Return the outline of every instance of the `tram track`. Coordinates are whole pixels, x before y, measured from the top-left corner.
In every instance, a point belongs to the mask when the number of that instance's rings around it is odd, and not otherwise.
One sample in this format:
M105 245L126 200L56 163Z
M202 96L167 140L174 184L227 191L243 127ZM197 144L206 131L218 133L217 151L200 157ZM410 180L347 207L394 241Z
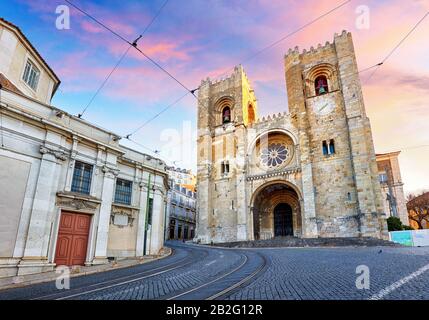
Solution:
M14 294L18 299L45 300L116 299L149 299L172 300L208 300L223 299L245 286L260 275L266 269L267 261L265 257L259 253L245 250L218 248L199 245L171 243L172 255L164 259L122 269L119 273L115 270L109 271L104 274L78 277L71 280L72 289L64 290L57 290L54 283L31 286L31 291L27 291L23 288L17 288ZM160 282L165 289L155 293L133 296L129 294L137 288L147 288L143 290L150 290Z
M194 259L192 250L185 250L191 253L180 260L167 265L158 267L148 270L143 271L130 275L124 276L110 280L105 281L87 286L86 285L83 292L82 288L71 289L76 293L69 294L72 292L68 291L66 295L63 293L56 293L43 296L31 299L32 300L64 300L78 297L123 285L139 281L156 276L181 268L186 266L192 264ZM204 252L203 256L207 256L207 252ZM90 288L95 288L93 289L87 290Z
M263 263L252 273L238 282L219 292L205 299L206 300L211 300L222 299L222 297L226 297L227 295L232 293L248 284L251 280L256 278L264 272L267 267L267 260L263 255L259 255L263 258Z
M262 255L258 253L252 253L243 251L239 253L243 258L241 263L237 267L222 274L208 282L175 295L166 299L166 300L187 299L196 299L213 300L225 298L230 294L249 283L253 279L254 279L264 272L267 266L267 259ZM229 284L225 287L221 287L221 290L213 292L208 291L209 295L203 291L212 286L213 288L216 283L220 283L223 281ZM255 255L260 258L260 263L256 266L249 269L249 265L253 260ZM238 273L239 280L228 281L227 277L237 276ZM242 272L241 278L240 276L240 272ZM197 293L201 292L200 295ZM249 256L253 255L253 257Z

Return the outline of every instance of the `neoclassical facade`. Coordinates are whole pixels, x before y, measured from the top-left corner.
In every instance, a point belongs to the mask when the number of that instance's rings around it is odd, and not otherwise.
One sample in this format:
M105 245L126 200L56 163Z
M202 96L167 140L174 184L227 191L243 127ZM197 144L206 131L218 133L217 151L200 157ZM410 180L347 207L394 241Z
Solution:
M404 183L403 183L400 170L399 159L400 151L381 154L376 154L377 163L379 174L379 180L381 185L383 201L386 214L387 217L393 216L399 218L403 225L410 225L410 221L408 217L407 205L403 187Z
M279 236L314 237L352 237L369 236L379 238L387 238L386 218L381 191L369 119L366 115L351 34L344 31L341 35L335 35L333 42L300 52L297 48L289 51L284 60L289 112L271 116L259 118L256 96L241 66L236 67L231 77L214 82L209 79L203 80L199 89L198 118L197 229L196 240L203 243L263 239Z
M101 128L50 105L51 98L59 84L58 78L19 29L11 23L0 19L0 230L0 276L11 276L49 271L60 265L89 265L105 263L112 259L137 258L146 255L158 255L163 246L166 200L168 188L168 176L165 163L161 160L119 145L120 138L117 134Z
M193 239L195 235L196 200L195 177L190 170L173 167L168 167L167 171L169 175L170 183L170 187L168 192L167 215L166 222L165 239L172 240L186 240Z

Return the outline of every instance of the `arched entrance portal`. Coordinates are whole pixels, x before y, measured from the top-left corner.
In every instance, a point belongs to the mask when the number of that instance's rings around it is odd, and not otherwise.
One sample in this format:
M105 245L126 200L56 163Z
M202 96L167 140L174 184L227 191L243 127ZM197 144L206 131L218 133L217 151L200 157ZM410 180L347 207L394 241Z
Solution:
M274 209L274 236L293 236L293 224L292 209L290 205L286 203L279 203Z
M253 227L255 239L269 239L274 237L289 236L301 236L301 232L302 228L300 199L296 191L290 186L283 182L268 183L268 185L257 190L253 198Z

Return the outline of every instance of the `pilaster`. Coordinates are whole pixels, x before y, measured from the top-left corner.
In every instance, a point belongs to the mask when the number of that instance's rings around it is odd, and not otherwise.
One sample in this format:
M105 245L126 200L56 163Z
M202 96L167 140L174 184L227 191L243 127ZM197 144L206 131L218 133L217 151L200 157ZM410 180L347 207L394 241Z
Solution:
M52 270L54 264L50 263L48 257L48 250L50 242L50 230L52 229L56 193L55 182L58 177L62 161L66 160L66 156L64 152L43 145L39 147L42 155L33 203L31 210L31 215L27 238L24 251L24 255L18 266L18 275L41 272Z
M114 183L115 179L119 172L117 169L103 166L102 171L104 175L102 185L101 203L99 213L97 234L95 246L95 255L92 264L102 264L107 262L107 255L108 235L109 229L113 195L114 195Z

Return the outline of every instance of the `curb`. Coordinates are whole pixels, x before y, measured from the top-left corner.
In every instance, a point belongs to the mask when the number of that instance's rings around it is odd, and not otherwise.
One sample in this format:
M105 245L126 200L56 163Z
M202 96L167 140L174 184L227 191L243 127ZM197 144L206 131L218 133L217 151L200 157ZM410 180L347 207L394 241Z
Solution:
M272 249L326 249L357 248L402 248L405 246L397 245L353 245L331 246L332 245L326 246L310 246L312 245L306 246L271 246L249 247L231 247L219 245L202 244L194 243L190 244L192 245L206 248L231 249L239 250Z
M170 247L163 247L167 251L164 255L146 259L140 260L136 259L133 263L122 265L117 265L115 266L109 263L109 264L100 265L100 269L86 271L73 273L72 270L70 274L70 278L72 278L110 271L132 267L163 259L168 257L172 255L173 251ZM0 286L0 291L8 289L19 288L31 285L45 283L55 281L58 275L54 274L48 278L35 280L31 280L14 283L5 284ZM18 278L21 276L15 276L11 277L12 282L14 278ZM37 274L32 275L39 275L43 276L44 273ZM0 279L0 283L7 278ZM48 271L51 272L56 272L54 271ZM127 261L126 259L122 261Z

